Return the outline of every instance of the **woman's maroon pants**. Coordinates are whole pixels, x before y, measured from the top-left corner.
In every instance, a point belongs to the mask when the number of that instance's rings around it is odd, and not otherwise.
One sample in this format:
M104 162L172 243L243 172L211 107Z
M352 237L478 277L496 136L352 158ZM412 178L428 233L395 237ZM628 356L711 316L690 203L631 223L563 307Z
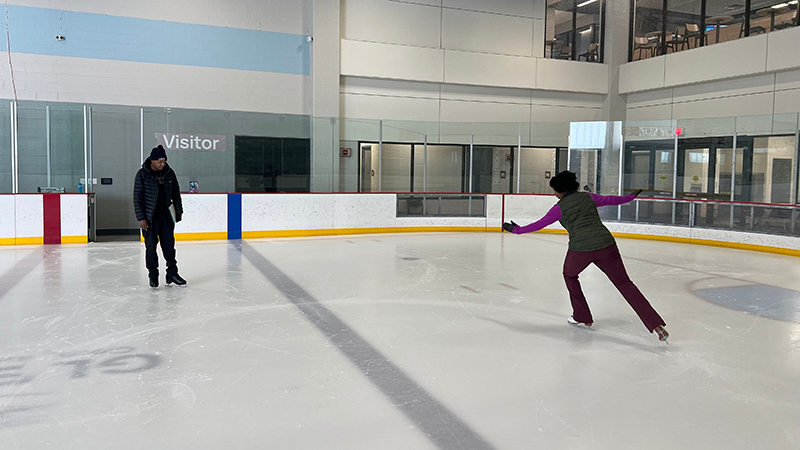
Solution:
M616 245L602 249L588 252L568 251L564 264L563 273L573 308L573 317L577 322L586 323L592 323L593 319L578 278L580 273L590 264L594 263L610 280L638 315L648 330L652 332L656 327L666 325L663 320L636 286L629 278Z

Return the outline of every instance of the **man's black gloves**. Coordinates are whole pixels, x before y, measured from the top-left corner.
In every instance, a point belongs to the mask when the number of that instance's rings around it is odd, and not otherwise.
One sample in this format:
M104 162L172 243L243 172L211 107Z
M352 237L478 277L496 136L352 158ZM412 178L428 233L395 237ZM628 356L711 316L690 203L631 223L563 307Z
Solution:
M176 214L176 218L175 219L176 223L180 222L182 219L182 215L180 214Z
M505 222L503 225L503 230L513 233L513 231L518 225L513 221L509 221L511 222Z

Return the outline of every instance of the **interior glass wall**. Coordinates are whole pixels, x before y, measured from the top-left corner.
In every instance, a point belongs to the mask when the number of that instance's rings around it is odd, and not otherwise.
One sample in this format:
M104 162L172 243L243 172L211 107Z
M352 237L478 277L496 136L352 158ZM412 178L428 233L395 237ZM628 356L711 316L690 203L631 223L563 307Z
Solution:
M56 103L24 102L18 102L18 153L19 175L18 184L20 193L34 193L48 187L63 188L65 192L89 192L85 177L86 170L85 143L85 115L83 105Z
M633 61L706 45L711 45L797 26L798 0L744 0L740 2L732 2L724 0L636 0L632 12L634 25L631 31L629 43L630 47L629 60Z
M0 194L10 193L13 191L12 162L11 135L11 106L10 102L0 103Z
M793 27L798 25L798 0L751 0L750 6L749 27L749 35L761 34Z
M559 59L577 60L591 62L602 62L603 58L602 53L603 31L605 0L548 0L546 13L545 52L545 57Z
M310 188L310 122L308 116L221 111L192 110L169 108L144 109L144 159L149 156L150 149L160 144L167 149L169 157L168 164L174 168L182 190L189 190L192 185L199 192L308 192ZM237 149L243 153L237 160Z
M660 55L660 45L662 33L662 29L664 29L663 19L664 17L663 12L664 0L637 0L632 14L634 14L633 27L631 32L629 60L638 60Z
M382 161L378 157L379 144L363 142L358 145L361 150L362 178L360 185L360 192L422 192L451 193L470 192L470 146L464 145L428 144L426 157L426 145L418 143L408 144L382 143ZM556 174L559 151L565 149L530 147L473 145L471 167L472 172L471 187L473 193L525 193L550 194L549 179ZM381 170L385 176L379 181ZM566 153L563 166L566 171Z
M310 192L310 142L306 139L235 136L235 171L236 175L235 186L236 192Z
M109 183L94 185L98 205L122 218L109 227L124 230L130 205L131 178L152 147L160 143L169 148L169 162L176 170L183 192L388 192L469 193L510 193L550 194L549 178L568 168L578 173L582 189L603 194L629 193L642 188L644 197L656 200L638 212L649 220L687 221L686 212L662 200L690 200L698 202L697 220L701 223L758 226L759 210L729 206L730 201L785 205L798 203L797 114L774 115L615 124L600 122L551 123L482 123L394 122L360 119L320 120L330 126L312 137L312 121L306 116L154 108L96 107L86 121L84 105L19 102L19 192L35 192L42 187L64 187L67 192L77 192L87 170ZM0 135L0 157L11 163L11 109L0 114L7 128ZM335 172L340 179L326 178L315 191L312 175L321 166L324 178ZM5 164L2 182L3 190L11 192L11 164ZM85 166L84 129L90 137L89 167ZM781 214L764 209L766 224ZM314 145L339 150L315 153ZM635 213L624 207L622 215Z

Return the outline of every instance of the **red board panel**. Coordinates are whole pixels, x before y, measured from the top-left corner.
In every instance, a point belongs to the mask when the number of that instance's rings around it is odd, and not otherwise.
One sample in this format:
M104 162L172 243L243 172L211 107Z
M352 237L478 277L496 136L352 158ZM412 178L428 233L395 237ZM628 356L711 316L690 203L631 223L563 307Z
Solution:
M44 240L44 244L61 244L61 225L60 202L60 194L43 194Z

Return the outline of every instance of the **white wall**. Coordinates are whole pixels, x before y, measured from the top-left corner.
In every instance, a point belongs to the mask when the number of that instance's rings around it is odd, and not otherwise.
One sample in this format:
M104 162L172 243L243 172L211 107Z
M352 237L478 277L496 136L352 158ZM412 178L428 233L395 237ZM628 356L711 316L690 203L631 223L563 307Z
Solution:
M800 70L789 71L744 77L637 93L627 94L627 120L631 121L697 119L740 116L794 114L800 112Z
M416 82L353 77L342 77L341 96L341 115L348 119L382 119L386 121L408 121L404 128L414 130L403 137L421 142L425 134L434 135L444 143L468 143L470 134L484 135L487 139L486 144L517 145L519 134L523 135L523 145L565 146L569 130L568 122L602 120L603 108L603 94L585 94L493 87L463 86L439 83ZM514 123L508 126L495 125L483 130L477 126L466 126L462 130L444 124L454 122L477 122ZM552 123L554 126L532 127L530 123ZM346 132L341 139L362 139ZM363 134L371 131L363 129L355 134ZM352 123L345 123L345 128L356 126ZM372 128L378 129L376 120ZM391 140L384 135L384 140Z
M222 3L216 0L194 0L190 2L166 2L162 0L139 0L132 2L93 0L9 0L8 4L42 8L61 9L71 11L156 20L161 20L226 27L303 34L303 17L302 1L270 0L233 0Z
M530 0L453 0L408 2L384 0L342 0L341 47L342 94L341 113L342 117L438 122L547 122L601 120L604 96L608 91L608 65L544 59L544 3Z
M620 67L620 92L627 94L627 117L629 121L648 120L705 118L800 113L800 52L797 45L800 40L800 28L796 27L766 34L652 58L625 64Z
M111 52L99 53L97 58L65 56L55 56L44 51L11 53L18 99L25 100L143 106L232 110L297 114L309 114L311 101L310 79L308 75L159 63L132 62ZM89 13L94 17L115 16L159 22L204 25L229 29L277 32L301 35L310 31L307 4L313 0L290 1L280 0L249 0L176 2L149 0L126 2L98 0L67 1L63 0L10 0L10 5L63 11L58 31L68 38L59 44L68 49L83 45L80 41L71 38L79 35L79 23L70 13ZM9 68L0 71L0 98L14 98ZM24 40L18 30L11 33L12 47ZM9 20L12 26L20 20L19 15L10 14ZM134 35L129 38L135 43L138 38Z

